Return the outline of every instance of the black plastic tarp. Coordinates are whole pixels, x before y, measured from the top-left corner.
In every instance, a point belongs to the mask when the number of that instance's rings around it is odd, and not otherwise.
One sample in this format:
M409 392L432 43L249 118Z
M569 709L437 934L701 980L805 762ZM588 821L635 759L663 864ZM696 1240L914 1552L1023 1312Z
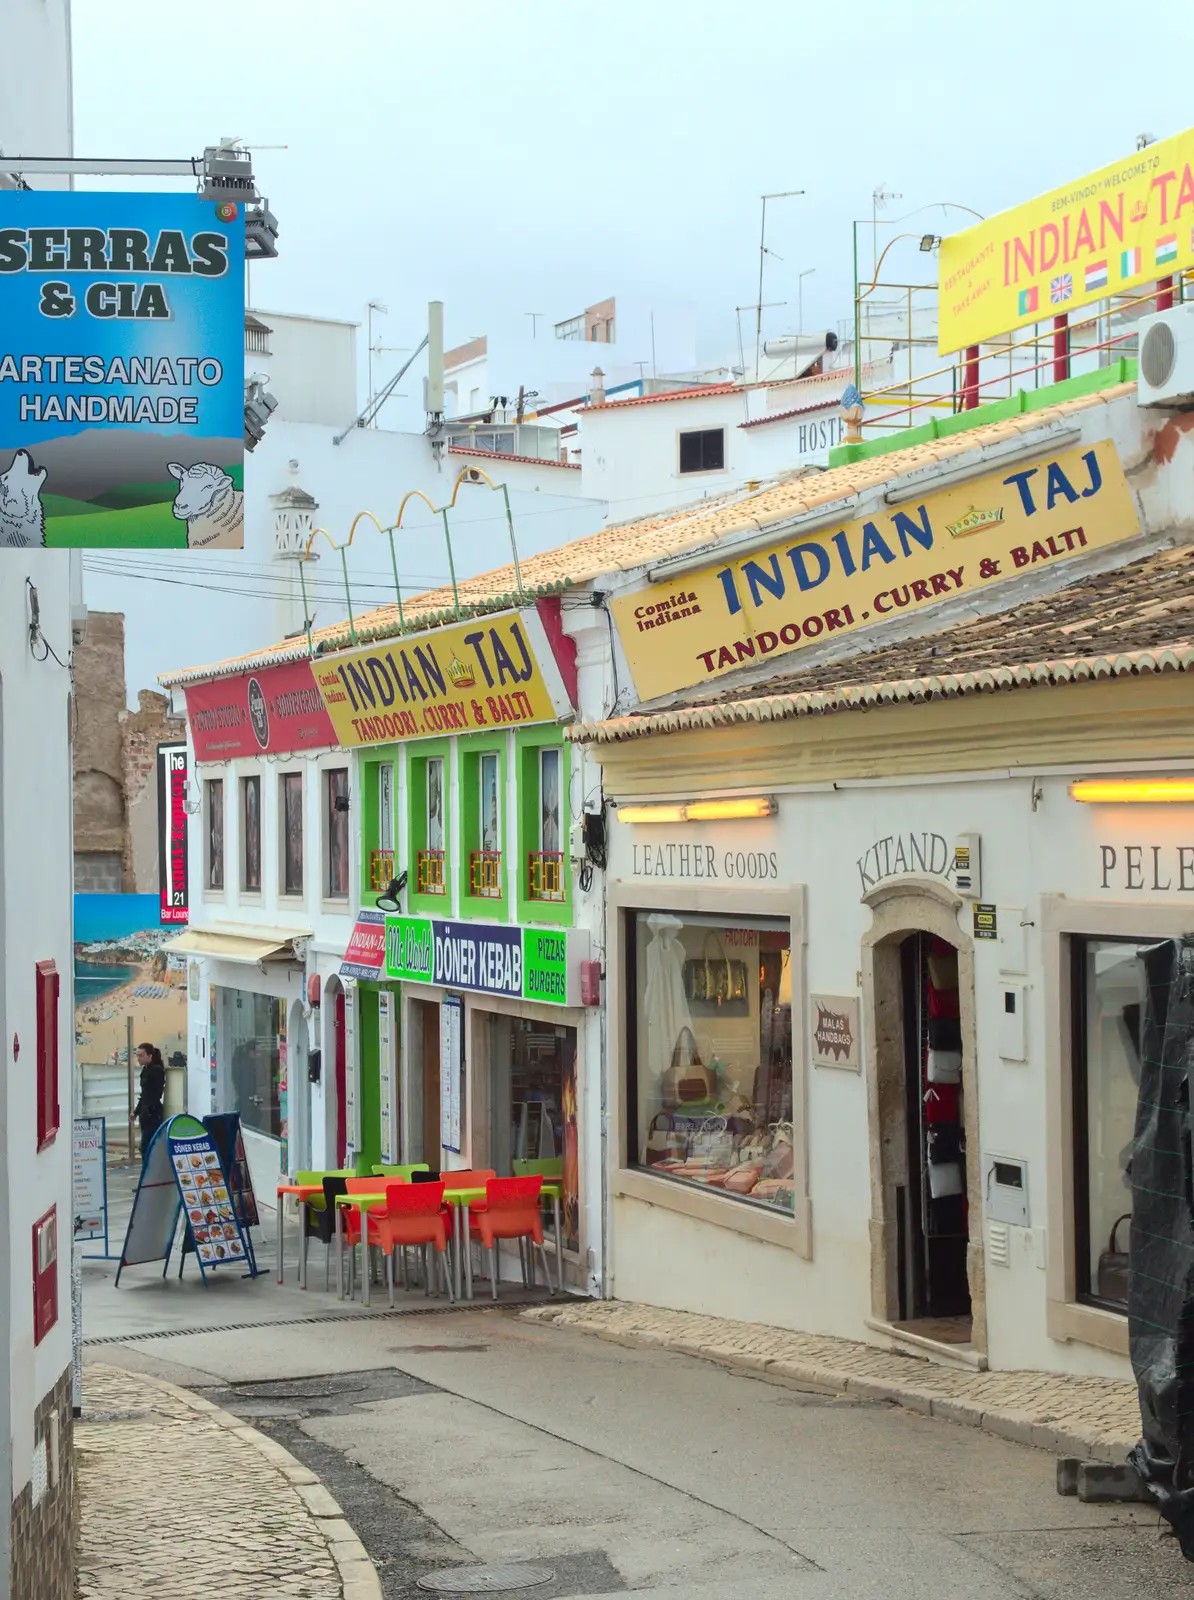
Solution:
M1129 1458L1175 1531L1185 1558L1194 1561L1194 1184L1192 1180L1190 1076L1194 1061L1194 937L1156 945L1143 956L1148 991L1141 1021L1141 1071L1130 1177L1132 1200L1128 1299L1130 1355L1140 1395L1142 1438Z

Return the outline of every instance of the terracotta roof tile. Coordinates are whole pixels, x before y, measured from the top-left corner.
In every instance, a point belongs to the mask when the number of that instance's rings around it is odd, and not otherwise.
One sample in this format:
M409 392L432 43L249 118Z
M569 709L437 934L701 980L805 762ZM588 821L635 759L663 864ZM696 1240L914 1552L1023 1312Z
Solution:
M485 459L580 471L581 467L580 463L572 463L549 458L537 458L472 447L453 443L448 446L448 453L457 456L466 456Z
M557 592L565 586L587 582L606 574L627 571L752 530L761 529L886 483L906 473L1041 428L1133 393L1136 385L1129 382L1030 413L811 475L797 470L752 489L743 488L662 514L614 525L579 540L519 560L524 588L529 594ZM306 641L291 639L243 656L159 675L164 684L203 681L306 655ZM458 587L462 606L483 607L499 602L514 603L515 578L512 564L464 581ZM453 607L452 589L446 586L403 601L407 628L441 623ZM397 604L386 604L356 617L357 636L363 640L395 636L400 632ZM349 648L352 643L346 621L313 631L313 640L325 650Z
M734 383L721 383L695 386L686 389L633 397L605 402L598 406L590 404L577 408L586 412L617 409L659 403L729 394L739 391L740 386Z
M612 742L688 728L760 720L776 720L900 701L921 701L995 689L1169 670L1194 671L1194 548L1182 547L1149 555L1118 569L1094 574L1005 611L961 622L946 632L930 633L841 660L773 676L763 689L727 690L656 713L572 726L568 737L587 742Z

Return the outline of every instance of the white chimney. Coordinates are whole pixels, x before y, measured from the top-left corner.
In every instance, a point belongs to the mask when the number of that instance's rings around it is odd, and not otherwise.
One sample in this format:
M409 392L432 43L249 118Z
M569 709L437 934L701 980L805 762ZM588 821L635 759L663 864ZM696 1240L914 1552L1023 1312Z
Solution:
M603 406L605 402L604 372L598 365L591 373L591 385L589 399L590 406Z
M429 302L428 313L428 377L426 389L426 411L433 416L442 416L445 408L444 385L443 302Z

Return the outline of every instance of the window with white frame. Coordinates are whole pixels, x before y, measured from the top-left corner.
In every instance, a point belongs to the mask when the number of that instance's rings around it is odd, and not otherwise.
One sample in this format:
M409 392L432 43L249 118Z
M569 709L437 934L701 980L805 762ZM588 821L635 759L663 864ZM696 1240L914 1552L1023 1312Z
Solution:
M445 813L444 780L444 762L442 756L427 760L427 813L426 846L428 851L444 852L444 823Z
M241 891L259 893L261 889L261 782L259 774L241 778Z
M206 780L204 787L206 822L206 886L209 891L222 892L224 887L224 781L220 778Z
M545 853L558 853L561 848L561 751L559 747L546 747L539 752L540 783L539 788L539 849Z
M480 758L480 848L486 852L500 852L501 846L500 819L500 807L499 754L495 751L483 753Z
M395 848L394 809L394 769L392 763L384 762L378 766L378 847L384 852L393 852Z
M283 894L297 896L303 893L303 773L299 772L284 772L279 775L279 819L281 843L281 878Z
M325 771L326 817L326 839L327 843L325 884L327 898L342 898L348 895L349 863L349 806L348 771L344 768L336 768Z

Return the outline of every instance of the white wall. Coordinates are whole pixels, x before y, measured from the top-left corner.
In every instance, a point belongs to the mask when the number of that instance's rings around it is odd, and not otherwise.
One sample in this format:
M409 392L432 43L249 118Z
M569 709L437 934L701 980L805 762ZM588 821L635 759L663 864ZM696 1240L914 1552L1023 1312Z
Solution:
M70 556L66 551L4 551L4 581L0 585L0 935L0 1040L6 1066L2 1075L6 1148L0 1203L0 1246L6 1259L0 1265L0 1327L8 1354L8 1393L11 1399L12 1495L29 1481L32 1468L34 1407L59 1378L71 1359L71 1152L73 1105L73 995L72 772L68 730L71 708L69 670L52 658L37 660L28 643L28 584L36 590L43 634L64 664L71 649ZM60 1129L52 1145L38 1152L36 1106L37 1030L35 964L54 960L61 980L58 1016ZM58 1325L34 1348L30 1244L32 1225L53 1205L58 1215Z
M73 154L73 125L71 101L71 37L69 0L6 0L3 16L4 48L0 55L0 152L35 156L57 156ZM69 188L67 178L44 176L37 179L34 188Z
M177 552L121 551L84 556L88 605L126 614L126 685L132 705L140 688L158 688L157 675L174 669L209 664L277 642L303 623L295 563L275 559L275 509L270 497L297 485L320 504L313 520L342 544L358 512L370 509L383 525L393 524L405 493L418 487L438 506L446 503L466 458L446 450L438 464L424 435L354 428L339 447L332 440L342 428L280 421L274 415L258 448L246 459L245 550L190 552L184 566ZM520 555L545 550L596 531L602 524L602 507L581 497L581 473L551 465L504 464L487 458L477 462L497 483L508 483ZM481 485L462 488L451 521L457 577L464 578L509 562L510 544L502 496ZM395 542L404 598L449 580L442 521L417 499L411 502ZM389 543L367 520L360 525L348 556L354 614L395 599ZM322 538L313 547L322 553L306 574L317 627L346 619L347 611L339 557Z
M338 432L350 424L360 409L357 393L356 351L358 323L254 309L252 314L271 330L267 338L269 353L245 351L246 377L258 370L269 377L267 388L279 402L270 426L280 421L321 424Z
M0 604L0 1042L6 1069L0 1075L0 1124L4 1139L4 1171L0 1179L0 1345L9 1352L7 1381L0 1386L0 1505L7 1507L32 1478L34 1409L71 1360L71 1151L74 1102L72 808L69 671L51 658L37 661L29 647L28 583L36 587L44 635L64 663L70 660L72 559L65 551L4 551ZM66 155L72 154L70 10L67 0L9 0L4 9L0 75L0 150L15 154ZM55 960L61 980L58 1020L60 1132L48 1149L37 1152L35 1088L37 1048L34 966L38 960ZM53 1205L58 1215L58 1323L35 1349L32 1339L31 1226ZM0 1517L0 1595L9 1593L11 1527L8 1513ZM66 178L39 178L39 188L69 188Z
M1044 988L1040 938L1042 896L1062 893L1073 900L1144 907L1194 903L1194 875L1181 892L1176 849L1191 842L1188 812L1173 806L1109 808L1071 801L1066 775L1035 780L1043 795L1032 803L1033 779L994 774L988 782L929 777L913 784L858 783L831 793L784 794L776 819L717 826L651 827L612 823L610 880L633 884L638 903L649 910L653 885L682 880L644 874L633 844L712 844L721 864L726 851L777 851L780 887L805 883L808 897L807 991L811 994L858 994L863 938L872 923L858 864L875 841L899 835L937 833L951 846L958 833L978 832L982 841L982 900L994 904L1004 934L1024 932L1029 1061L1003 1061L997 1046L1007 948L998 941L975 942L980 1148L966 1153L970 1163L989 1153L1027 1161L1031 1228L1013 1228L1010 1267L986 1266L987 1312L991 1367L1046 1369L1129 1377L1127 1359L1078 1343L1060 1344L1047 1336L1044 1250L1059 1248L1048 1236ZM863 1340L870 1311L869 1148L866 1084L861 1073L809 1068L807 1104L813 1259L630 1199L618 1200L613 1235L616 1297ZM1144 844L1145 886L1131 895L1125 890L1124 843ZM727 911L751 912L751 889L727 882L721 871ZM1152 844L1162 846L1160 881L1173 880L1165 894L1151 890ZM1103 888L1103 843L1119 849L1118 868ZM960 933L972 936L972 903L966 901L958 915ZM794 1041L807 1052L807 1024L793 1018Z
M487 353L447 373L447 381L457 387L449 415L460 415L488 407L492 395L506 395L512 406L521 384L537 393L536 406L555 404L588 393L592 369L601 366L607 388L645 376L692 370L696 365L695 309L682 302L648 300L616 295L614 343L556 339L552 323L566 319L572 312L537 319L537 335L532 339L530 318L501 319L486 335ZM475 406L470 399L474 388L479 398Z
M757 426L743 427L752 418L750 390L740 390L688 399L653 399L591 407L581 413L582 485L586 496L607 502L611 523L660 514L670 508L723 494L752 480L803 467L828 465L829 449L845 437L837 399L793 393L790 405L815 404L816 408L795 417L766 421ZM679 436L683 431L724 428L724 469L682 475L679 470Z
M193 781L201 787L208 779L223 778L225 806L225 889L216 893L205 888L206 811L201 809L191 819L190 881L191 927L271 929L309 937L307 967L327 977L337 972L354 920L357 903L359 803L351 752L325 749L284 756L192 765ZM292 1026L295 1006L304 1004L305 980L303 970L269 962L264 972L255 965L190 956L199 973L199 998L188 1000L188 1106L198 1116L211 1108L210 1051L210 984L270 995L288 1002L288 1119L307 1122L313 1165L331 1164L328 1120L334 1137L333 1066L327 1050L321 1084L309 1085ZM325 772L333 767L349 767L351 861L348 896L341 901L326 898ZM304 891L302 897L280 896L280 772L301 771L304 775ZM256 774L261 778L262 892L248 893L239 888L242 838L240 819L240 778ZM246 1129L246 1148L259 1198L272 1206L278 1174L278 1142ZM226 1031L217 1020L217 1110L231 1105ZM321 1045L319 1016L306 1018L309 1047Z

